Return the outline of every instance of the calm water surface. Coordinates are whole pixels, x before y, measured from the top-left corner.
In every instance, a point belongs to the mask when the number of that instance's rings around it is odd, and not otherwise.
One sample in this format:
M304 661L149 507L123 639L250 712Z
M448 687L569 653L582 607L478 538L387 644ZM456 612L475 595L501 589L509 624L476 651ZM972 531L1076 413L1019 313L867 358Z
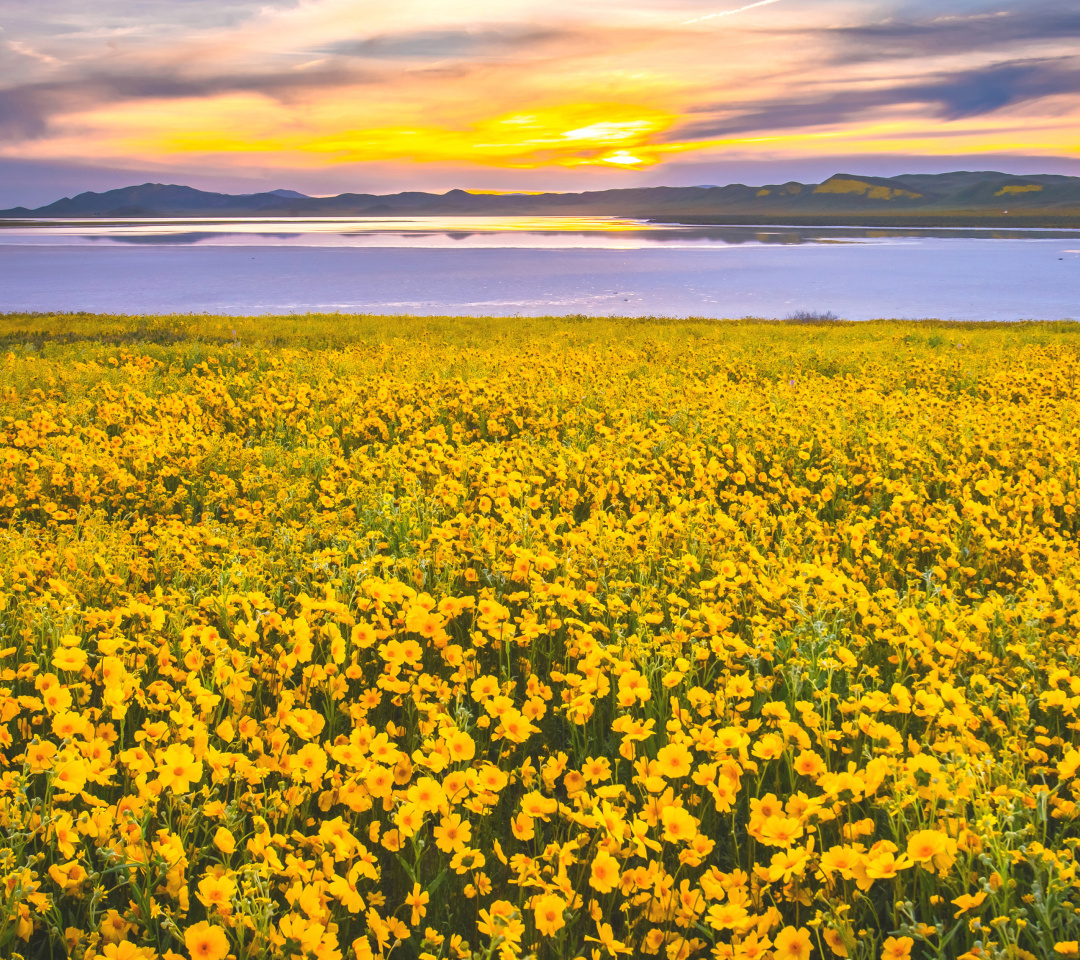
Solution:
M1033 230L806 228L677 226L601 217L461 218L170 220L14 223L0 225L0 311L253 314L325 312L534 315L563 314L730 317L785 317L797 311L827 312L852 320L888 317L982 320L1080 319L1080 231Z

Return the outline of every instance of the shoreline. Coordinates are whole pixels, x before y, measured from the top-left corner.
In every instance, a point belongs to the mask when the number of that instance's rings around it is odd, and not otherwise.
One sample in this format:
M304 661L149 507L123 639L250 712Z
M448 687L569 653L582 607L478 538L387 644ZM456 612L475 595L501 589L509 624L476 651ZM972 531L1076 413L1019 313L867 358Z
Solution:
M607 218L638 221L644 224L681 226L782 227L798 228L815 227L839 227L877 229L1054 229L1080 232L1080 214L1059 215L1022 213L1014 215L986 214L905 214L860 216L846 215L795 215L783 216L690 214L658 215L604 211L576 211L553 213L472 213L402 214L391 216L373 216L362 213L319 216L246 216L226 217L197 213L131 217L97 216L70 217L54 216L12 218L0 217L0 229L46 227L53 225L98 227L112 225L131 225L181 222L196 225L227 225L233 223L316 223L391 220L438 220L450 217L467 219L520 218L563 220L574 218Z

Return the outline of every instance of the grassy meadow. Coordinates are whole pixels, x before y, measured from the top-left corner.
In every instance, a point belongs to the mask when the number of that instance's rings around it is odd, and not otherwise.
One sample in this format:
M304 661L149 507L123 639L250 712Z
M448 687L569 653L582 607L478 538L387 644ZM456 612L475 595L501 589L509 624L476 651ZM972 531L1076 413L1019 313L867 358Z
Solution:
M650 320L333 317L241 318L0 315L0 957L130 960L613 958L1043 960L1080 955L1080 720L1080 325L816 324Z

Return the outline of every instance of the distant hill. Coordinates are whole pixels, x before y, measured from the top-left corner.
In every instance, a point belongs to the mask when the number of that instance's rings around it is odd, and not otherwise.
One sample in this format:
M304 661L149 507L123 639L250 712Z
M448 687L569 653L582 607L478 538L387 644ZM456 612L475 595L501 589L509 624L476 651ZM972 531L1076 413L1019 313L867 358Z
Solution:
M284 189L249 195L234 195L206 192L185 186L146 183L141 185L116 189L101 193L87 192L32 210L20 207L0 212L0 217L61 218L151 216L249 215L277 204L309 199L303 194Z
M886 179L839 173L816 185L792 181L784 184L637 188L574 193L507 194L454 190L441 194L412 191L387 195L345 193L334 197L312 197L284 189L245 195L216 194L178 185L146 184L99 193L87 192L33 210L21 207L0 211L4 219L53 218L73 219L175 217L220 218L254 216L272 217L474 215L610 215L689 223L784 223L797 225L1050 226L1080 227L1080 177L1049 175L1018 176L986 171L903 175Z

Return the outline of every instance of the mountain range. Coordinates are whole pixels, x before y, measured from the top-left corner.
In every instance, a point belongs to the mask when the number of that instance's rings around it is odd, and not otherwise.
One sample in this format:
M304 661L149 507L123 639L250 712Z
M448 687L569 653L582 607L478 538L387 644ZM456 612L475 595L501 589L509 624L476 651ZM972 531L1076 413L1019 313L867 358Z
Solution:
M683 223L902 226L1080 226L1080 177L1053 175L1018 176L990 171L917 174L883 178L839 173L816 185L791 181L784 184L632 188L576 193L504 193L451 190L442 194L413 191L387 195L347 193L331 197L314 197L283 189L243 196L208 192L185 186L149 183L99 193L87 192L34 209L19 207L0 211L0 218L11 220L50 218L73 219L181 217L220 219L234 217L380 217L452 215L609 215Z

